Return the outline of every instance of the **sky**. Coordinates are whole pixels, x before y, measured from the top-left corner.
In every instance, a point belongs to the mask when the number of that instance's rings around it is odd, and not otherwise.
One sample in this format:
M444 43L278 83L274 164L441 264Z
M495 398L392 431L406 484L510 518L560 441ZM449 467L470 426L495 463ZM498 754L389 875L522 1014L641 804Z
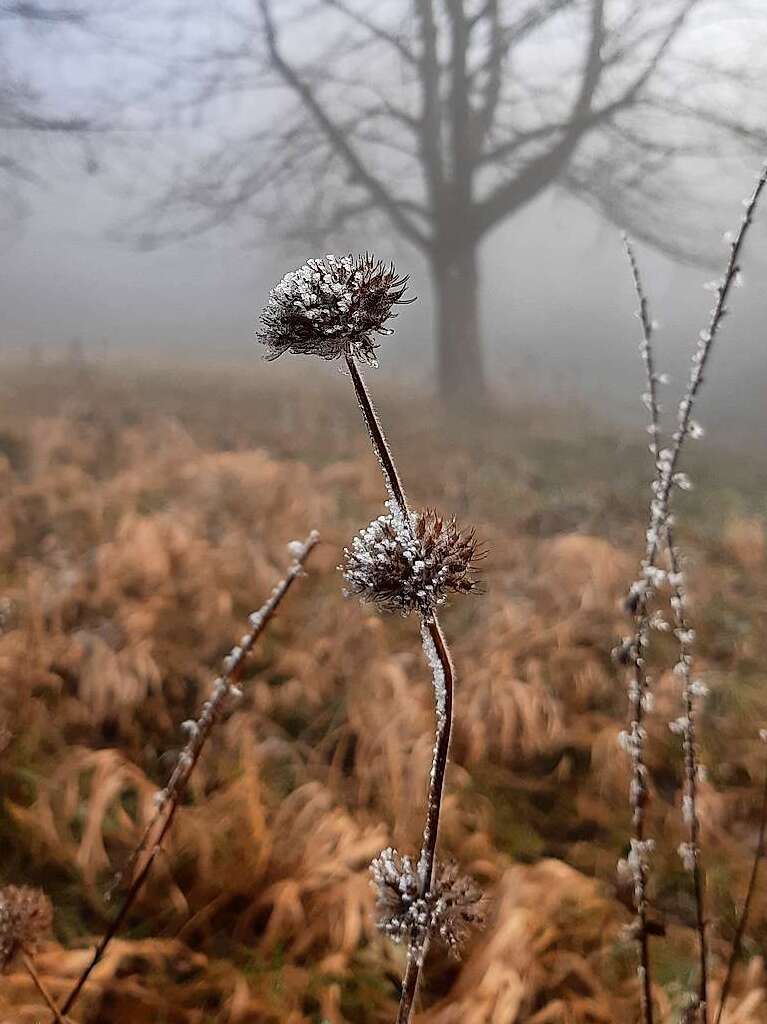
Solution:
M142 191L142 164L131 139L110 153L96 173L84 173L85 153L68 143L46 142L40 183L25 190L27 215L0 228L4 267L0 279L0 345L4 353L21 353L33 346L54 358L77 337L89 354L128 353L140 360L161 349L187 359L243 363L258 354L252 334L270 286L290 267L317 252L297 241L288 245L270 228L242 231L242 224L144 252L114 234L147 200ZM584 398L628 418L643 414L636 397L641 386L635 302L618 229L560 189L547 192L495 232L482 249L482 322L495 387L513 394L520 380L530 381L544 394ZM744 274L745 287L736 294L711 376L709 403L715 420L733 427L760 413L767 404L767 358L764 325L767 320L767 214L752 231ZM701 288L712 271L682 265L638 245L658 330L659 357L679 385L699 331L705 324L712 296ZM356 232L340 239L340 246L374 249L381 258L395 257L421 301L403 310L391 345L393 365L406 366L410 380L431 387L430 289L427 268L418 254L392 239ZM712 237L737 224L758 166L745 159L714 185L722 202L702 215L715 220ZM712 255L723 264L726 249Z

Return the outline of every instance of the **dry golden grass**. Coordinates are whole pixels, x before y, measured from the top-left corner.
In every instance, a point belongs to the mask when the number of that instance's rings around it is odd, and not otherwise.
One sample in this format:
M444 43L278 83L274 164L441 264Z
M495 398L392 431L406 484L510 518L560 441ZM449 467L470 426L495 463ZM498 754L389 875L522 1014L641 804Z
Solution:
M350 398L329 373L297 391L291 371L252 376L8 367L0 426L0 798L1 881L42 885L55 902L55 939L37 961L51 993L64 995L86 960L88 946L113 911L103 895L140 833L182 740L178 727L202 701L215 667L280 573L287 542L316 526L324 537L308 576L292 593L251 660L242 704L215 733L162 855L121 939L112 945L73 1014L78 1022L241 1022L245 1024L382 1024L392 1019L402 955L374 933L367 865L383 845L417 846L432 738L431 694L408 623L387 623L340 595L339 550L381 506L381 484ZM475 522L488 548L485 597L447 610L446 621L459 671L456 730L444 814L443 849L487 887L491 921L458 966L435 953L427 971L422 1024L608 1024L635 1019L635 963L620 930L631 919L614 873L628 833L627 768L614 740L625 715L625 695L608 652L626 627L618 603L638 559L644 513L645 453L592 423L575 432L565 410L499 411L455 429L433 408L384 395L405 475L418 482L414 497ZM693 556L692 584L702 663L712 689L701 740L710 780L700 791L709 872L715 970L719 980L754 841L760 770L756 730L767 722L767 572L759 468L724 469L711 450L697 478L713 497L708 510L691 504L684 544ZM656 789L651 824L660 841L654 901L668 933L653 943L662 1000L671 1015L693 966L693 906L675 850L680 837L678 754L664 722L678 714L675 676L660 677L648 753ZM767 897L759 892L727 1024L763 1024L767 1013L767 978L758 952L767 942ZM27 975L11 972L0 985L0 1022L39 1020L41 1003Z

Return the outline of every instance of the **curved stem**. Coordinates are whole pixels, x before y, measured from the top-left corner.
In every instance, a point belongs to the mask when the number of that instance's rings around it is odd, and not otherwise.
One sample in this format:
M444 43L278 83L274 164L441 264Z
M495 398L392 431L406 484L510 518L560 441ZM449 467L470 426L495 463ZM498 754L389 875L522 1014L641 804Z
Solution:
M67 1020L63 1017L37 970L31 956L25 951L22 952L22 961L33 983L48 1007L54 1015L56 1024L68 1024Z
M301 545L286 573L262 607L250 617L250 630L243 641L232 651L226 660L223 674L217 679L211 694L193 727L189 741L179 757L170 779L161 795L161 802L143 834L129 861L131 868L135 868L143 854L143 863L135 873L116 914L96 946L92 955L61 1007L61 1013L66 1014L73 1006L90 976L121 927L141 891L173 822L180 801L185 793L188 781L199 759L208 738L240 678L247 657L296 579L302 574L305 561L319 542L319 536L314 530ZM150 846L151 835L155 837Z
M408 509L406 496L390 449L368 390L353 357L346 355L346 362L354 386L355 394L368 430L373 448L382 469L388 491L402 513L407 517Z
M435 696L436 724L436 737L427 800L426 819L418 868L420 895L424 896L430 891L434 874L440 818L452 728L455 674L447 645L437 618L433 616L430 620L423 619L421 629L424 654L431 669ZM422 968L428 947L428 935L425 939L414 929L408 949L406 971L404 976L396 1024L409 1024L415 1004Z
M433 616L430 620L422 622L422 638L425 656L432 670L436 713L436 736L427 802L427 812L421 854L418 865L422 894L429 891L433 877L442 797L448 760L453 718L454 670L446 642L437 618Z
M743 907L737 924L715 1021L715 1024L719 1024L730 992L736 964L739 957L751 906L757 883L760 865L767 849L767 771L764 782L758 839L750 878Z
M422 897L430 892L434 874L440 817L452 728L455 675L448 647L436 615L421 620L421 632L424 654L431 670L435 697L436 735L427 800L427 807L422 846L418 863L419 892ZM358 403L367 427L373 448L382 469L388 491L399 512L409 525L410 521L406 496L390 449L366 385L353 358L347 355L346 360ZM411 935L396 1024L410 1024L429 939L414 929Z

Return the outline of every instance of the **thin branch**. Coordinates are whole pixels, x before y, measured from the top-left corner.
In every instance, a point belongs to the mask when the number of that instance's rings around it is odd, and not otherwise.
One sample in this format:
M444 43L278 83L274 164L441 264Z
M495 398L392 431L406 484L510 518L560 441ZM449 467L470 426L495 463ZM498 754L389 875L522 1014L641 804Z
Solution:
M676 430L673 436L673 446L665 462L661 487L657 496L658 502L654 519L659 523L666 521L671 492L676 482L675 473L685 441L690 431L694 403L704 379L704 374L721 323L727 313L726 301L739 273L739 260L742 248L767 179L767 164L766 162L747 202L738 233L730 246L730 252L724 275L716 290L716 298L710 317L708 327L701 332L697 349L693 356L691 373L686 392L679 405ZM647 550L648 558L655 557L659 540L651 528Z
M0 19L16 19L39 23L84 25L87 19L85 11L67 7L53 8L28 0L14 0L14 2L4 2L0 8Z
M695 906L699 956L699 981L697 1002L702 1024L707 1024L707 990L708 968L705 904L705 875L701 864L700 827L697 803L697 786L699 771L695 732L695 689L691 676L693 630L684 609L685 604L679 551L674 543L671 527L667 525L666 536L670 570L669 577L672 587L671 605L675 621L675 634L679 643L680 652L677 664L682 680L682 697L684 712L682 724L685 788L683 799L683 819L688 829L688 842L683 849L685 865L691 867ZM624 234L624 242L638 303L637 315L642 327L641 355L645 369L647 391L642 397L650 413L651 451L656 469L656 481L661 473L658 386L660 379L656 372L653 345L653 324L638 264L629 238Z
M760 866L767 850L767 767L766 765L761 809L759 823L759 833L750 877L743 906L737 924L717 1012L714 1024L720 1024L721 1019L730 993L736 965L739 958L747 924L752 901L756 889Z
M406 238L422 249L428 249L430 242L428 236L408 217L389 192L387 188L368 168L339 126L335 123L319 100L315 91L311 89L284 57L279 47L276 27L272 15L269 0L258 0L263 22L265 40L271 63L290 88L295 92L312 115L330 144L344 160L354 179L368 191L395 226Z
M442 149L441 103L440 94L440 75L437 27L432 0L412 0L420 34L420 49L418 67L421 98L420 122L422 126L420 138L420 154L432 210L439 211L444 199L445 170Z
M71 1009L91 974L120 928L141 890L174 819L177 808L208 738L228 699L239 695L238 684L248 655L262 634L295 580L302 575L305 562L320 540L315 530L292 551L293 560L285 576L281 579L264 605L250 617L250 630L224 660L222 675L215 681L211 696L203 706L201 715L196 721L188 723L189 739L177 762L165 789L160 792L157 809L131 858L131 866L137 865L141 856L146 852L143 862L136 872L117 913L61 1007L63 1015Z
M381 466L387 488L399 511L404 518L409 517L409 510L405 494L393 456L385 436L377 413L362 376L352 356L346 356L346 362L353 384L357 400L370 436L372 446Z
M360 12L355 10L344 0L324 0L325 5L344 15L355 23L369 32L373 37L382 41L393 47L405 61L411 64L416 64L416 58L413 52L409 49L398 35L387 30Z
M421 850L417 870L420 896L425 897L430 892L434 873L442 802L452 729L455 675L448 647L436 614L429 617L421 615L421 633L424 655L432 674L435 702L436 737L427 800L427 810ZM411 520L406 497L392 454L365 383L353 358L347 355L346 361L354 386L356 397L369 433L372 445L382 469L387 490L406 529L410 527ZM424 939L414 927L408 947L406 966L396 1024L410 1024L423 966L428 948L428 934Z
M747 204L738 235L732 243L725 274L719 286L707 329L701 332L697 349L692 358L692 367L688 386L679 404L672 448L659 451L656 457L657 474L653 481L653 491L641 578L632 585L629 595L635 626L634 636L624 642L623 650L633 670L629 692L631 715L630 731L625 736L625 745L632 758L633 772L631 792L634 826L630 864L633 869L639 936L643 1024L652 1024L653 1016L647 923L648 854L652 848L645 836L645 806L648 798L647 771L644 761L645 732L643 722L647 691L645 652L649 642L650 621L648 606L658 580L666 574L655 565L660 546L668 543L669 509L673 488L682 483L676 468L692 423L692 411L721 321L726 313L726 300L739 270L739 256L761 194L767 182L767 164L765 164Z
M573 104L563 137L545 153L530 160L511 181L505 182L478 204L475 229L480 235L492 227L512 210L530 200L560 174L575 151L586 126L590 125L592 117L592 105L603 71L601 52L605 37L604 0L592 0L590 19L590 31L585 61L578 94Z
M671 603L674 613L675 634L679 644L679 658L677 666L682 682L683 715L680 723L683 747L685 787L683 795L683 817L688 829L688 842L682 851L685 867L691 869L694 899L696 910L696 927L698 942L698 1008L701 1024L708 1024L708 946L706 932L705 893L705 872L701 862L700 825L697 795L699 768L696 739L696 687L691 677L693 629L685 610L685 596L682 584L683 577L679 552L674 542L670 524L666 531L671 587Z
M594 0L591 15L591 32L587 56L578 96L562 129L561 138L546 152L530 159L511 180L503 183L480 204L478 209L477 228L481 235L509 213L537 195L562 173L584 136L598 126L607 122L618 113L631 107L638 101L645 87L657 70L693 9L701 0L687 0L683 8L670 23L654 52L646 61L641 71L616 99L593 108L593 101L606 65L602 52L606 34L604 22L604 4L599 0ZM506 148L516 148L516 139L497 148L502 155ZM482 157L483 162L488 162L488 157Z
M488 29L490 35L489 54L478 70L485 73L486 79L481 101L474 115L474 134L479 158L482 146L492 129L502 92L504 63L513 47L565 8L572 5L573 0L550 0L546 3L537 2L531 8L509 25L503 26L500 18L498 0L489 0L484 10L475 17L477 21L485 19L490 22Z
M647 392L645 401L650 415L651 454L657 459L659 447L659 408L657 388L658 380L655 369L652 341L653 331L653 324L650 317L648 301L644 289L638 265L631 241L624 232L623 239L626 253L629 263L638 304L637 316L642 328L642 342L640 346L640 352L646 373Z
M58 1009L54 1000L38 972L30 955L26 951L22 951L22 961L36 988L46 1004L49 1010L53 1013L56 1024L68 1024L67 1020Z

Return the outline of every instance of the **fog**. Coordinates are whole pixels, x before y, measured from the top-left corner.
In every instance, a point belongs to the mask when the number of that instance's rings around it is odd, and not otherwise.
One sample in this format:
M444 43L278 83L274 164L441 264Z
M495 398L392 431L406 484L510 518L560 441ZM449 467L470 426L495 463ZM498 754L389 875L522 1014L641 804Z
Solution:
M27 157L39 181L19 185L26 212L5 218L2 234L3 270L0 280L0 339L5 354L59 358L77 338L91 359L125 356L143 360L160 352L174 360L251 365L253 374L262 372L253 332L269 287L290 267L317 253L316 243L282 236L279 214L262 222L246 207L222 227L141 251L130 229L157 198L158 168L172 174L170 152L183 159L192 129L163 138L159 126L111 137L108 131L80 145L77 139L49 136ZM516 388L548 398L582 400L614 417L639 419L641 380L634 295L617 224L555 183L491 231L480 248L480 301L482 333L493 390L514 399ZM733 295L732 311L715 357L706 400L707 414L733 442L758 428L764 440L764 402L767 371L764 331L767 297L763 284L767 258L767 217L762 217L751 234L744 271L745 287ZM421 253L387 229L364 221L335 232L330 241L337 250L371 250L410 275L418 303L401 310L396 336L382 347L381 362L388 371L406 375L411 386L432 391L434 384L433 304L430 271ZM683 262L640 242L638 248L655 317L661 322L657 340L660 359L679 385L699 330L704 327L712 296L701 288L713 270ZM737 226L760 161L754 153L733 152L724 166L712 153L709 169L699 157L690 173L705 181L701 194L715 197L699 211L703 257L713 264L724 262L723 231ZM15 60L30 78L41 81L66 109L68 93L103 103L98 62L85 65L80 79L69 63L58 80L54 63L41 70L26 35L19 32ZM221 129L228 106L218 101L215 118L206 117L196 129L195 147ZM267 93L259 112L263 125L282 121L281 98ZM763 110L763 94L750 99ZM97 35L87 45L100 47Z

